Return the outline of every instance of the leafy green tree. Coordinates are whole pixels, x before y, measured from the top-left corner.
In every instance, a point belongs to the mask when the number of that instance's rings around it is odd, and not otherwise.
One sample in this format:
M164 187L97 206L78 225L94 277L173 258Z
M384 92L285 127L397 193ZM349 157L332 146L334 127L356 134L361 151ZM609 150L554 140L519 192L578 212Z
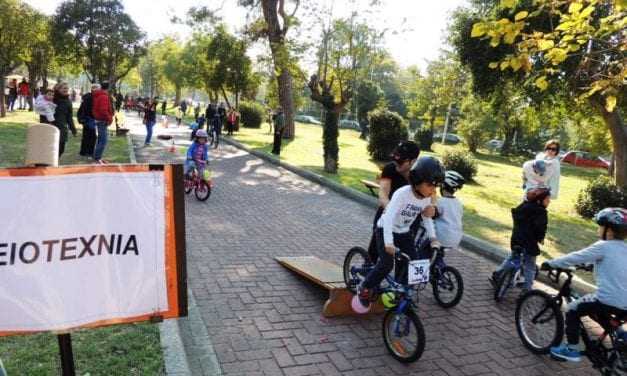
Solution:
M463 115L458 126L458 133L462 136L467 147L470 152L476 153L478 148L485 143L489 139L490 135L496 131L497 125L491 110L490 104L474 96L469 96L462 101L461 111Z
M384 97L384 93L377 83L369 80L365 80L360 82L359 86L356 91L354 101L357 107L357 119L362 128L361 138L366 138L366 131L368 124L368 114L382 104Z
M143 42L144 34L126 12L120 0L67 0L59 6L54 17L54 39L59 55L67 59L80 62L89 79L93 82L98 81L108 81L112 87L134 67L138 65L139 59L145 52Z
M31 7L19 0L0 0L0 103L0 117L6 117L6 110L4 90L6 83L5 77L24 62L24 58L27 53L28 48L24 41L32 37L36 33L33 23L36 13Z
M614 178L618 186L627 188L627 130L621 116L627 106L625 102L625 84L627 80L626 49L627 4L622 0L583 0L565 1L537 0L533 2L512 0L503 0L488 5L489 11L474 19L468 18L458 40L462 41L461 45L474 45L498 50L499 54L488 54L490 62L482 58L479 62L469 55L461 58L470 66L484 66L473 70L473 74L483 72L482 76L475 76L475 82L490 75L484 70L492 69L492 84L486 88L490 90L505 80L516 81L532 95L539 96L562 92L581 102L586 102L600 115L611 135L615 164ZM473 43L471 38L476 38L479 43Z

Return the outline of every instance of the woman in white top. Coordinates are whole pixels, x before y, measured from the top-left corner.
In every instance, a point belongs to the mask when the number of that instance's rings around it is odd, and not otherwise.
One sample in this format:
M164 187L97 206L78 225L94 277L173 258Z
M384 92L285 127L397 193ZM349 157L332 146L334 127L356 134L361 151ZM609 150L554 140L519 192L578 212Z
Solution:
M561 168L559 156L560 149L560 145L559 141L552 139L545 144L544 154L541 153L536 156L536 160L544 160L546 167L546 173L548 177L545 185L549 188L551 192L550 196L552 200L556 200L558 198L559 190L559 184L561 172Z

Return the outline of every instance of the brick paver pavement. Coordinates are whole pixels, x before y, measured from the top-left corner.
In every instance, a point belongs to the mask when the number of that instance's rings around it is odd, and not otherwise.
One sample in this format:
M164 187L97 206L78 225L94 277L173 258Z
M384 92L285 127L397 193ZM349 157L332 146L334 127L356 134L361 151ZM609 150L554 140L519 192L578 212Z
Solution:
M327 319L320 317L321 308L328 294L273 261L276 256L312 255L341 264L348 249L356 245L366 246L370 234L370 224L375 211L230 146L223 145L219 151L212 153L215 189L207 203L198 202L191 195L186 199L189 283L207 328L224 374L229 375L442 375L590 375L595 373L586 362L576 365L555 362L545 356L536 356L527 351L518 339L513 321L515 291L501 304L495 304L487 278L495 265L471 253L457 252L447 255L447 262L461 270L465 285L464 297L457 307L447 310L436 305L430 289L422 292L418 312L426 331L426 349L420 360L410 365L401 364L388 355L381 336L381 315ZM138 161L183 158L154 148L138 150Z

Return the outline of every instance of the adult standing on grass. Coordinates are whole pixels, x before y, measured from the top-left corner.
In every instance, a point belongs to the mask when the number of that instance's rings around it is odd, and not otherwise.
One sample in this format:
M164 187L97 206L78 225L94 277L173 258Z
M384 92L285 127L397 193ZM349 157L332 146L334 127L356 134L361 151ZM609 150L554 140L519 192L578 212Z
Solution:
M72 103L69 97L70 95L70 90L68 84L64 82L57 84L54 88L54 102L56 106L53 125L58 128L60 132L59 147L59 157L64 153L65 147L68 137L68 130L71 131L72 135L76 137L77 131L73 119L73 110Z
M109 86L108 82L102 82L100 90L96 90L93 94L93 109L92 113L94 118L97 132L97 141L94 153L94 159L97 164L106 164L107 162L102 159L107 143L107 138L108 126L112 123L113 117L113 110L112 101L108 92Z
M378 180L380 186L378 196L378 208L375 214L373 225L373 231L368 250L371 262L376 263L378 257L378 253L376 245L375 232L379 220L391 199L394 192L400 188L409 184L409 173L411 168L417 159L420 153L420 149L418 145L411 141L401 141L392 152L392 162L385 165Z
M7 108L9 112L15 111L14 110L14 106L17 99L18 93L18 88L17 79L12 79L9 83L9 87L8 85L9 91Z
M180 109L182 113L183 117L184 115L185 117L188 106L186 100L183 100L180 105Z
M544 154L543 158L547 166L547 169L552 169L552 173L547 183L551 191L551 199L555 201L558 197L560 180L561 170L561 164L559 156L560 148L560 144L558 140L553 139L546 142L545 147Z
M199 101L194 108L194 116L195 122L198 122L199 114L200 116L201 106Z
M166 115L167 103L167 99L164 99L161 105L161 111L162 115Z
M30 88L28 83L24 77L18 86L19 108L21 110L25 110L27 105L28 103L29 105L28 99Z
M560 146L558 140L550 140L545 145L545 152L537 155L536 159L528 161L523 164L523 188L525 191L540 187L547 187L552 191L550 196L553 200L557 199L559 191L559 183L561 171L559 156L559 152Z
M272 117L272 122L274 126L274 139L272 153L276 155L280 155L281 145L282 141L282 137L285 126L285 119L282 108L281 106L278 106L276 112Z
M83 95L82 98L81 104L78 110L77 115L78 122L83 125L83 129L80 149L79 154L85 157L89 157L94 155L96 140L96 130L95 121L93 117L93 93L101 88L99 84L91 84L91 91Z
M157 104L158 100L156 98L150 100L147 104L143 121L146 126L147 133L145 141L145 146L151 146L151 139L153 132L153 128L156 123Z

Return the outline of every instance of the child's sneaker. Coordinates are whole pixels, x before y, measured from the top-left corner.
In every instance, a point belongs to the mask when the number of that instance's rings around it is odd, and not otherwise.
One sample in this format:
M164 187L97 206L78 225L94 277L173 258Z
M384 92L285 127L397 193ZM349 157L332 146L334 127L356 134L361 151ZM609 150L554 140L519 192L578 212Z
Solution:
M370 303L371 293L370 294L370 289L364 288L360 286L357 291L357 295L361 304L365 307L369 307Z
M553 357L559 360L574 362L578 362L581 361L581 355L579 351L574 349L570 348L570 346L564 343L559 346L555 347L551 347L550 352Z
M497 282L498 278L498 274L496 271L492 273L491 277L488 279L492 286L492 287L496 287Z

